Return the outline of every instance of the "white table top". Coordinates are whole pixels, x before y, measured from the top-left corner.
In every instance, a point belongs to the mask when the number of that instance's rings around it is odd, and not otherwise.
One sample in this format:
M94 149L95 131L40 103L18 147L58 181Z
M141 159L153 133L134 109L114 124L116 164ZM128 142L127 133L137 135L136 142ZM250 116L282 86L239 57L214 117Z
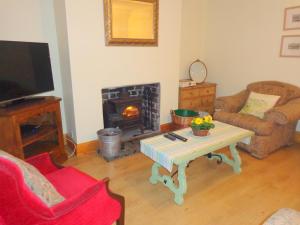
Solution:
M210 135L203 137L194 136L192 132L191 128L187 128L174 132L188 139L187 143L179 140L173 141L166 138L161 135L142 140L141 141L141 152L164 167L171 172L174 164L178 165L183 162L192 160L196 158L207 154L214 151L235 143L242 140L246 138L251 138L254 132L217 121L214 120L215 128L210 130Z

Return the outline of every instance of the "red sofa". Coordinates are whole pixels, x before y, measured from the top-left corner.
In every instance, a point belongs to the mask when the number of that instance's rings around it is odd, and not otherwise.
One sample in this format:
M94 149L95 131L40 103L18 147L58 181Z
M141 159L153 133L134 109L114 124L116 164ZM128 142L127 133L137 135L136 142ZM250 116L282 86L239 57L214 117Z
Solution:
M48 153L44 153L30 158L26 161L37 168L53 185L56 189L66 200L49 208L25 185L22 173L18 167L12 162L6 159L0 157L0 187L1 191L0 200L0 224L9 225L36 225L40 224L47 225L112 225L116 220L119 225L124 224L124 197L110 193L107 187L107 180L98 181L91 177L71 167L60 167L54 164L51 160Z

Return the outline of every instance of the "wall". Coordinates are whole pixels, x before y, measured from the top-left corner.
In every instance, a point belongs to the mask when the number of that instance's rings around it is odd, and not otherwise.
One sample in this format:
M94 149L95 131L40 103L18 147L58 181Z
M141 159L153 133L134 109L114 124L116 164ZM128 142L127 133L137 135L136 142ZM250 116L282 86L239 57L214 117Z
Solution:
M190 64L197 59L203 60L204 53L202 50L205 44L203 40L204 35L203 31L206 25L205 22L205 2L200 0L183 0L182 5L182 20L181 37L180 66L180 70L179 79L189 79L189 74L188 72Z
M200 27L201 31L205 36L201 39L203 48L201 50L208 68L208 80L218 84L218 95L230 95L244 88L248 83L263 80L277 80L286 82L300 86L300 81L299 77L300 71L300 58L280 58L279 54L281 35L288 34L300 34L300 30L296 31L283 31L283 22L284 8L292 6L300 5L300 0L253 0L249 1L233 0L224 1L220 0L202 0L205 12L205 19L206 27ZM192 13L198 13L195 9ZM300 130L300 125L297 129Z
M201 31L206 34L204 39L205 47L204 52L205 58L209 71L209 79L218 83L218 95L225 95L231 94L244 88L248 83L259 80L277 80L292 83L300 86L300 79L298 78L300 73L299 58L280 58L279 53L281 37L282 34L292 34L296 33L300 34L300 31L289 32L283 31L283 18L284 8L289 6L300 5L300 0L255 0L249 1L231 0L227 1L215 0L205 0L206 19L207 27Z
M161 82L161 119L160 123L166 123L170 121L170 109L177 108L180 52L181 10L181 0L166 0L160 1L159 36L159 47L109 47L105 46L103 12L103 1L95 0L65 0L67 25L69 44L70 62L72 74L72 87L73 91L77 142L79 143L88 141L96 138L96 131L103 128L101 89L107 87L136 84Z
M75 117L74 108L73 93L72 80L70 64L69 46L68 39L66 14L65 1L59 0L54 0L53 3L55 15L56 30L57 36L57 42L60 58L59 56L60 61L61 75L62 73L61 79L63 87L62 91L64 102L64 108L66 115L66 126L67 124L66 132L69 136L73 137L76 142L76 138Z
M54 81L55 91L45 93L42 95L53 95L61 97L62 95L61 75L60 71L59 58L56 36L55 25L53 10L52 1L48 0L28 0L24 1L14 0L0 0L0 25L1 29L0 36L0 40L26 41L35 42L45 42L49 43L51 61ZM63 126L65 131L66 125L65 120L63 102L62 105L62 112Z

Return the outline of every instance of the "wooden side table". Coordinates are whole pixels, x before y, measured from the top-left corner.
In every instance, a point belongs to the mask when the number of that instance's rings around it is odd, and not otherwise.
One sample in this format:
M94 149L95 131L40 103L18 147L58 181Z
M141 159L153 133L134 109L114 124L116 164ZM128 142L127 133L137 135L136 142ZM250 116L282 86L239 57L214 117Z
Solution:
M5 151L19 158L24 159L45 152L49 152L52 157L56 162L60 163L66 160L67 156L64 150L64 146L62 126L60 106L61 98L51 97L45 97L44 99L36 101L20 103L20 104L6 108L0 109L0 133L2 134L0 137L0 149ZM21 128L26 126L36 120L37 121L44 120L36 129L25 130Z
M209 114L213 114L214 110L214 104L216 96L216 84L214 83L208 83L204 82L206 83L197 84L196 86L179 88L179 101L178 107L182 109L190 109L196 111L205 111L211 113Z

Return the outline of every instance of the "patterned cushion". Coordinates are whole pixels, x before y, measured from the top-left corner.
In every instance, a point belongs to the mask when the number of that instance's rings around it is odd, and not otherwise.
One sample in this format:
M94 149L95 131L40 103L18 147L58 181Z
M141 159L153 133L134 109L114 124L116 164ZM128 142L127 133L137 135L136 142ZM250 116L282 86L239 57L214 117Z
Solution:
M50 207L64 201L64 197L60 195L52 184L34 167L26 162L15 157L1 150L0 151L0 157L1 157L10 161L17 165L21 171L23 175L25 184L26 184L31 191L39 198L49 207Z
M246 102L246 103L239 113L241 113L253 115L262 119L264 117L264 113L274 107L277 101L279 100L280 96L270 95L262 94L254 92L251 92Z
M297 211L292 209L287 208L283 208L279 210L268 219L263 225L299 225L300 223L300 212Z

